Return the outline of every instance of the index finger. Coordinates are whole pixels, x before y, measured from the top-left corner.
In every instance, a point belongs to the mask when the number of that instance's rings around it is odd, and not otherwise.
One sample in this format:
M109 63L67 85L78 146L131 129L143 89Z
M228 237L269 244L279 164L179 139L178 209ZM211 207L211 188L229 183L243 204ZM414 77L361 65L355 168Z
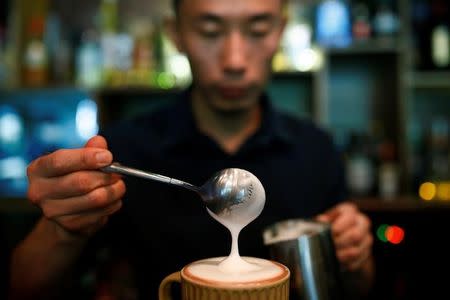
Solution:
M28 176L55 177L82 170L94 170L111 164L113 159L111 152L107 150L99 148L80 148L78 149L62 149L41 157L31 163L28 169Z
M338 216L332 221L332 228L333 232L335 235L339 235L357 224L359 213L354 207L350 206L344 206L344 205L340 207L340 212Z
M341 212L345 207L343 209L343 204L339 204L335 206L334 206L326 211L317 216L317 218L318 220L323 222L330 223L334 222L339 216L341 213Z

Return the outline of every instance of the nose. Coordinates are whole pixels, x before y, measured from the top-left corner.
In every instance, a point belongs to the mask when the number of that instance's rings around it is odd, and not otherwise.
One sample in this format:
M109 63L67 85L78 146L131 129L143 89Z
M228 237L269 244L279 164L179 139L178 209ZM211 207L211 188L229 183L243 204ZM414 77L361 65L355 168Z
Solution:
M222 59L223 69L226 74L234 77L243 75L245 72L248 59L247 58L247 47L245 37L239 32L230 32L226 38L224 42L223 52Z

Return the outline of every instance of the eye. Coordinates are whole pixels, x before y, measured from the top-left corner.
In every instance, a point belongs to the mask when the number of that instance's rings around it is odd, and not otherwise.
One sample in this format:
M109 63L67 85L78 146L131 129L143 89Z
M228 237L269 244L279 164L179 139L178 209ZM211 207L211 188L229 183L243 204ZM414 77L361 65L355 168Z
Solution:
M209 38L209 39L216 38L220 36L223 30L220 25L215 22L207 22L200 24L200 26L198 27L198 31L202 37Z
M251 36L257 38L262 38L268 35L270 31L266 30L251 30L250 33Z
M219 32L221 31L209 31L203 30L201 31L200 32L201 36L205 37L206 38L211 39L219 37L221 33Z
M249 26L248 31L249 35L256 38L262 38L266 36L272 31L273 27L271 23L272 22L264 21L259 21L254 23Z

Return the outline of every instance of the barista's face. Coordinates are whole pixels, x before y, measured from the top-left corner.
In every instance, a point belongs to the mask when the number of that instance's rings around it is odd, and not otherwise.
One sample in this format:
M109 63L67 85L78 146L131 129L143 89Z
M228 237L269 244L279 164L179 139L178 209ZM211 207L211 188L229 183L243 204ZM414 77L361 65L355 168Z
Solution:
M282 0L182 0L178 12L178 21L175 32L175 40L179 49L187 55L190 61L193 74L195 93L211 108L222 111L233 111L251 108L257 102L262 91L269 78L272 58L276 51L284 25L284 20L282 16Z

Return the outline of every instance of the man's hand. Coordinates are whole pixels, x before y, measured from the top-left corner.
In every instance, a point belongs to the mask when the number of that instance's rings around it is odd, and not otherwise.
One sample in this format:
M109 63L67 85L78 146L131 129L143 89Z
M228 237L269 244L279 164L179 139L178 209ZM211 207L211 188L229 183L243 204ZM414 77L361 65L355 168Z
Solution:
M356 205L347 202L339 204L317 217L319 221L330 223L333 239L336 247L337 257L344 269L351 271L358 271L364 268L371 258L372 254L373 237L371 233L371 223L368 217L359 211Z
M107 222L108 216L119 210L122 204L121 199L125 192L125 185L119 175L105 173L97 170L101 167L108 165L112 162L112 155L107 149L107 142L103 137L97 136L90 139L86 144L84 148L59 150L36 159L28 166L27 173L29 182L28 197L31 202L41 208L45 218L57 224L67 232L88 236L94 233Z

